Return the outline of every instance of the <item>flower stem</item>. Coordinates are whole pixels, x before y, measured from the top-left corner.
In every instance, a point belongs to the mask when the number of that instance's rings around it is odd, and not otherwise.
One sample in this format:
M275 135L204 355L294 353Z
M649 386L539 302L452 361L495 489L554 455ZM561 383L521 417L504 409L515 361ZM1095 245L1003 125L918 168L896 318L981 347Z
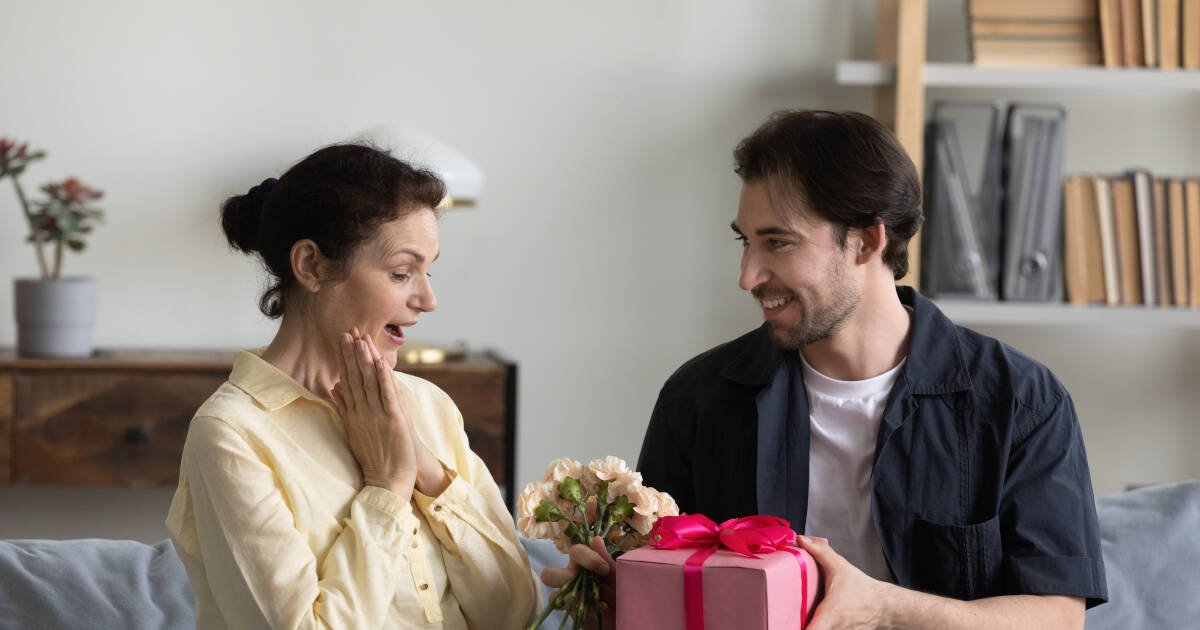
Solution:
M34 244L41 275L44 278L50 278L48 270L39 230L35 224L33 215L29 207L28 201L20 184L16 175L11 175L12 182L22 209L30 226L32 240Z

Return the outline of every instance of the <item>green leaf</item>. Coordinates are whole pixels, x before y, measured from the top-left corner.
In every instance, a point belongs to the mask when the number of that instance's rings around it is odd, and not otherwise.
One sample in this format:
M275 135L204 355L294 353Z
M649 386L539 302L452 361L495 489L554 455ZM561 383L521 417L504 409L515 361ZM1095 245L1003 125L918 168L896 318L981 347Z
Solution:
M560 497L573 503L579 503L582 499L582 489L579 480L571 477L566 477L558 486L558 492Z
M542 500L534 510L534 514L536 522L552 522L562 520L566 520L566 518L555 504L547 500Z

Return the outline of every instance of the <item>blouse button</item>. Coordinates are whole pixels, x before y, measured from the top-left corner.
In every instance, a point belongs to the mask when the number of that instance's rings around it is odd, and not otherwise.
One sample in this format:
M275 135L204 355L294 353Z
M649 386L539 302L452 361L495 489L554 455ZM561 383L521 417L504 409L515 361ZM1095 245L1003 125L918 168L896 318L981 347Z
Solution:
M415 549L418 548L419 544L418 542L414 540L411 544L411 547Z
M428 589L428 586L430 586L426 583L422 583L421 585L420 583L419 589L423 591Z
M440 511L442 510L442 506L440 505L435 505L434 507L434 511Z

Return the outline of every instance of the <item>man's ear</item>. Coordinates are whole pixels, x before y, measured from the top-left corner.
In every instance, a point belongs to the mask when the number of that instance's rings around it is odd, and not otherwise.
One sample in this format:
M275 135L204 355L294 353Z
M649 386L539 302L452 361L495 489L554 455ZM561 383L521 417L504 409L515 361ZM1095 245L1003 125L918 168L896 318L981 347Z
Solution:
M300 286L312 293L317 292L326 278L328 266L316 243L310 239L303 239L294 243L290 251L290 262L293 274Z
M856 246L856 261L860 264L868 262L872 256L881 256L887 244L886 228L882 222L874 225L856 230L859 237Z

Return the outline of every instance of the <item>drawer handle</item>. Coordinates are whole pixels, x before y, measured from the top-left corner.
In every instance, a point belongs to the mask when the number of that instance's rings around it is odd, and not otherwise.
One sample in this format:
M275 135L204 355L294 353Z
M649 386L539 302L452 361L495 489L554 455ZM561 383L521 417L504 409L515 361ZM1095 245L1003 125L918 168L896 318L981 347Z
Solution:
M150 436L150 431L148 427L144 425L141 425L130 428L125 434L125 442L131 444L138 444L146 442Z

